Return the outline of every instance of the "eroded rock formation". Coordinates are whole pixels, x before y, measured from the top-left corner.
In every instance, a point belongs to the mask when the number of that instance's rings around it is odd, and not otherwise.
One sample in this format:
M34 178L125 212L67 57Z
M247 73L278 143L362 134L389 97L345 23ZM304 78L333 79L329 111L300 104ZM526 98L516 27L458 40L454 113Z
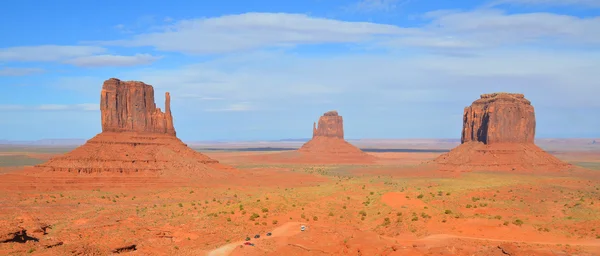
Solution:
M355 146L344 140L343 118L339 115L337 111L329 111L319 118L318 125L313 124L313 138L302 146L298 151L301 155L302 161L308 161L328 163L366 163L375 161L375 157L364 152Z
M534 109L529 100L525 99L523 94L505 93L494 93L492 94L484 94L470 106L465 108L463 119L462 143L473 141L482 142L486 144L503 143L533 143L535 135L535 126L536 126Z
M318 127L317 127L315 122L313 125L313 138L318 137L328 137L344 139L343 120L342 116L339 116L338 111L329 111L319 118Z
M193 150L176 137L170 107L170 94L166 93L164 114L154 103L154 90L152 86L139 81L130 81L124 82L114 78L104 81L101 93L102 132L89 140L83 145L64 155L53 158L47 162L36 167L47 173L61 172L74 174L121 175L164 176L203 177L227 176L235 169L221 164L217 161L207 156Z
M175 135L175 130L173 124L173 119L170 109L170 96L168 92L165 95L165 112L163 113L160 108L156 107L153 87L142 82L134 81L122 81L116 78L112 78L104 82L101 93L100 110L101 108L102 128L102 132L144 132L161 133Z
M494 93L492 94L484 94L470 106L465 108L464 112L461 145L435 159L434 162L440 165L442 169L452 170L473 171L543 171L548 172L565 170L570 166L544 151L534 144L535 131L536 125L534 109L530 101L525 98L523 94L505 93Z

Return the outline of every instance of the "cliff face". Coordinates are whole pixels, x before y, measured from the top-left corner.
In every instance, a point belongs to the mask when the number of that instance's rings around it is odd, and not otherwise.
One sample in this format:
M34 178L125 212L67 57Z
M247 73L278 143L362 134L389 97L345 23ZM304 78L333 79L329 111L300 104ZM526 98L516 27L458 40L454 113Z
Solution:
M221 164L217 161L190 148L176 137L170 106L170 94L166 93L164 114L154 103L154 92L153 87L142 82L132 81L124 82L113 78L104 82L101 92L101 108L102 132L89 140L83 145L63 155L54 157L47 162L36 166L44 174L54 175L58 173L62 175L106 175L161 176L167 176L191 178L222 178L236 172L232 167Z
M471 106L465 108L463 119L463 126L461 142L464 143L472 141L481 142L486 144L503 143L534 143L535 131L536 126L534 109L529 100L525 99L523 94L503 93L495 93L491 94L483 94L480 99L473 102Z
M173 123L173 119L170 109L170 96L168 91L165 96L165 112L163 113L160 108L156 107L153 87L142 82L134 81L124 81L114 78L105 81L102 87L100 108L101 108L102 132L146 132L176 135Z
M313 138L318 137L328 137L344 139L343 122L343 118L339 115L337 111L329 111L319 118L318 125L313 124Z
M534 109L529 100L525 99L523 94L501 93L484 94L470 106L465 109L463 119L462 144L448 152L437 157L433 162L440 166L440 170L448 171L498 171L521 172L557 172L567 170L570 166L538 147L534 144L535 128L536 127Z

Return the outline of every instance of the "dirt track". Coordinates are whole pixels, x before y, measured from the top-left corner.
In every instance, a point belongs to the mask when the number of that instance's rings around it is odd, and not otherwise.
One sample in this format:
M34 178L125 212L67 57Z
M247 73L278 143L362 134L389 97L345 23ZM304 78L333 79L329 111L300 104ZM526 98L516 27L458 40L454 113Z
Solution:
M278 237L283 237L292 236L297 234L301 232L299 227L302 225L306 225L306 223L298 222L288 222L276 228L272 231L272 235L268 237L264 235L257 239L253 239L249 242L264 240L273 238ZM223 256L230 255L237 246L243 245L245 241L240 241L236 242L230 243L213 250L207 253L208 256Z

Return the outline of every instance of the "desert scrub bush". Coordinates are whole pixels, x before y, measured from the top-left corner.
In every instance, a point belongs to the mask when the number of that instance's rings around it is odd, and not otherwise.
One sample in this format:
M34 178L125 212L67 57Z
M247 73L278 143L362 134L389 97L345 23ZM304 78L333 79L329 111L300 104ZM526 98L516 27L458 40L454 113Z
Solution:
M420 194L416 197L419 199L423 198L425 196L422 194Z
M333 214L335 213L331 212L327 215L331 217L335 215Z
M466 207L467 208L471 208L474 207L470 204L467 204Z
M341 208L346 209L347 209L346 205L345 205Z
M301 216L302 219L306 219L306 217L304 213L302 213Z
M265 213L269 211L267 208L262 208L262 212Z
M177 204L180 206L178 207L183 207L183 204L181 203Z
M472 197L472 201L475 202L479 201L481 199L478 197Z
M503 225L508 226L509 224L508 220L507 222L506 220L503 224Z
M274 225L278 224L278 221L277 220L273 220L272 223ZM291 218L291 217L290 216L290 218Z
M318 217L317 216L313 216L313 221L318 221Z
M447 214L452 214L452 211L450 210L445 210L444 213Z
M522 220L518 219L517 219L513 221L513 224L519 226L523 225L524 223Z
M419 218L416 216L415 216L410 220L413 221L418 221Z
M390 218L389 217L385 217L387 218L384 218L384 222L383 225L385 226L389 226L387 225L391 224Z
M497 215L495 216L494 217L494 218L499 220L503 218L501 217L503 216Z
M231 218L229 216L226 220L229 222L231 222Z
M249 220L254 221L256 221L254 220L260 217L260 215L256 213L254 213L250 216Z
M364 217L368 216L367 215L367 213L363 210L362 209L359 213L359 215L363 216Z

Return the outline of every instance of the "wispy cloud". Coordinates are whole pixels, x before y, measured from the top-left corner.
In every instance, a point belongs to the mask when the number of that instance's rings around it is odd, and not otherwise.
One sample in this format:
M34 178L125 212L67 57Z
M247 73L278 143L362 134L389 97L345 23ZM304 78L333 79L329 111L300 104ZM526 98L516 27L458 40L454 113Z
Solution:
M0 105L0 111L99 111L99 104L91 103L85 103L83 104L73 104L69 105L63 104L53 104L31 105Z
M355 3L345 8L350 11L363 12L385 12L394 10L403 5L407 4L412 0L362 0Z
M36 68L2 68L4 69L0 69L0 76L23 76L37 74L44 73L44 69Z
M247 102L243 102L239 103L231 104L223 108L213 108L207 109L204 111L211 112L236 112L249 111L256 110L256 109L251 103Z
M521 5L537 5L560 6L575 6L596 7L600 7L600 1L596 0L496 0L492 2L486 6L490 7L506 4Z
M339 43L345 43L373 47L386 47L393 50L413 47L456 56L469 55L466 51L492 47L541 44L546 45L587 45L600 43L600 33L590 33L590 31L600 31L600 17L580 17L547 13L522 13L512 14L496 9L478 9L471 11L454 11L446 10L430 12L422 16L426 23L418 27L402 27L394 25L365 22L352 22L308 16L301 14L277 13L249 13L201 19L182 20L158 32L137 34L129 39L94 43L130 47L150 46L160 51L171 51L189 54L220 54L268 48L286 48L303 45ZM385 6L383 2L372 2L374 6Z
M97 67L116 66L120 67L129 66L145 65L150 64L162 57L153 56L149 54L137 54L132 56L106 55L99 55L80 57L64 61L64 63L82 67Z
M195 54L203 54L224 53L268 47L287 47L302 44L318 44L329 43L362 42L372 39L377 36L385 36L409 33L412 29L404 29L397 26L364 22L349 22L330 19L313 17L301 14L275 13L247 13L236 15L229 15L212 18L185 20L164 28L162 32L139 34L129 39L104 42L88 42L106 45L112 45L132 47L151 46L162 51L174 51Z
M49 45L42 45L38 46L25 46L5 48L0 48L0 61L30 62L50 62L57 61L102 53L106 51L106 49L98 46L71 46Z

